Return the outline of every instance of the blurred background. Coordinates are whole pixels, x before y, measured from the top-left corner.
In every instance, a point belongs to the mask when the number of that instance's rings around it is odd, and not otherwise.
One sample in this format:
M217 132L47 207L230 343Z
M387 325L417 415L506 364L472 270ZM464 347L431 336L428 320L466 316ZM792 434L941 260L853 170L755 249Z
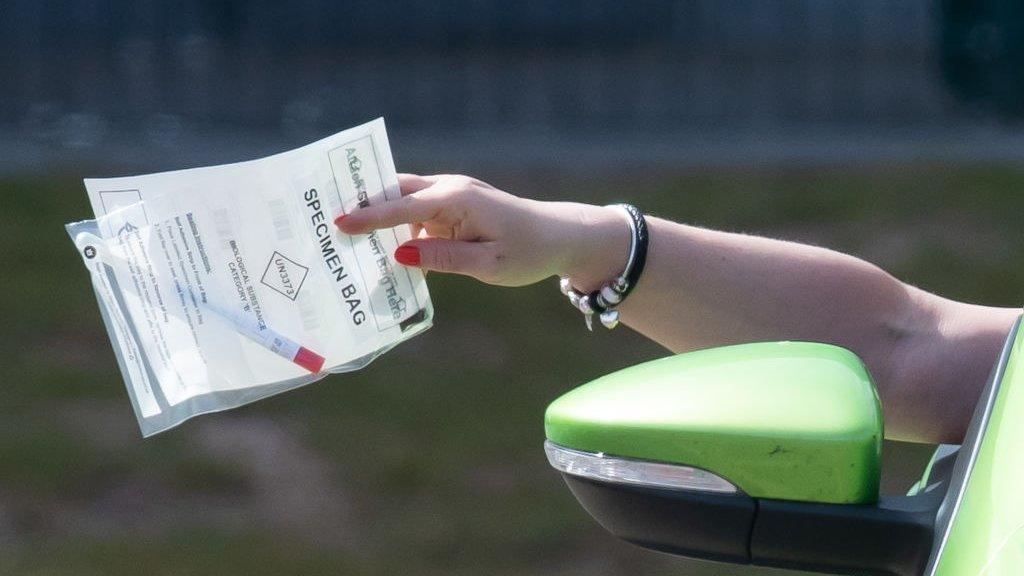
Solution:
M436 327L358 373L329 377L315 385L223 414L201 417L154 438L142 441L85 273L61 225L91 216L80 179L239 161L282 151L379 116L385 116L400 171L466 172L520 195L602 203L626 199L653 213L691 223L815 243L857 254L924 288L968 301L1018 307L1024 284L1023 194L1024 8L1011 1L613 0L396 2L129 0L6 0L0 4L0 314L6 335L0 349L0 574L38 575L485 574L789 574L682 560L633 547L609 536L584 513L543 458L542 411L555 396L601 374L668 353L628 330L588 334L551 282L517 290L483 286L467 279L430 275ZM930 446L887 443L884 488L905 491L929 457Z

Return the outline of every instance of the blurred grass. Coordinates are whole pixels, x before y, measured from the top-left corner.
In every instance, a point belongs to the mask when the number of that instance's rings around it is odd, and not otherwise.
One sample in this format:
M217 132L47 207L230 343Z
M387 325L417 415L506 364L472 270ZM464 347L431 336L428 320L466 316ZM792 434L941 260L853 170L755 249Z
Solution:
M63 574L74 574L82 576L106 576L112 574L145 574L155 576L194 576L214 574L246 574L256 576L278 576L282 574L322 575L347 574L358 575L367 573L358 563L336 553L326 553L304 543L284 540L269 535L247 536L228 536L199 529L184 533L168 534L156 541L140 538L115 543L101 538L79 538L61 541L57 546L31 544L21 553L22 561L9 563L17 569L9 573L25 576L47 576ZM0 559L0 569L6 561Z
M665 354L664 350L629 331L585 333L578 317L557 296L553 282L516 290L482 286L468 279L431 275L430 287L437 311L435 328L365 369L224 414L203 417L149 440L141 441L85 272L61 224L90 215L85 195L77 176L0 178L0 257L7 267L0 288L0 313L8 336L0 350L0 573L25 574L427 574L747 574L753 571L685 561L637 549L608 536L586 516L544 461L542 415L546 404L562 392L606 372ZM905 280L951 297L1008 306L1018 306L1024 279L1024 240L1017 224L1024 205L1024 170L996 165L957 166L913 165L753 171L637 172L618 176L539 173L477 175L523 195L604 202L627 199L656 214L695 224L814 242L867 257ZM888 445L886 487L904 489L927 455L927 447Z

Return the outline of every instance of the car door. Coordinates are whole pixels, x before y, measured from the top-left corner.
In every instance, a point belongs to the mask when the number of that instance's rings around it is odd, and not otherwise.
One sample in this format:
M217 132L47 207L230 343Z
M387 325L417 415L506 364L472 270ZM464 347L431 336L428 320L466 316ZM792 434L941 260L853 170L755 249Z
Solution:
M1017 323L1007 342L989 385L980 401L971 429L960 452L949 490L937 518L932 557L924 573L929 576L1007 576L1024 574L1024 333Z

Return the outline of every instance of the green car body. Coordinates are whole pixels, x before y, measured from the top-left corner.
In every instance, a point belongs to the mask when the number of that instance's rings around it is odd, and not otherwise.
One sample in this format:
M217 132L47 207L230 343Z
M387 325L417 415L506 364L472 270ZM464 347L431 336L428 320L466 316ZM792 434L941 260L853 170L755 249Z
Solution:
M1013 340L999 377L1000 385L994 397L986 423L980 435L977 454L966 476L965 485L952 513L948 531L938 546L934 576L982 575L989 576L1024 575L1024 435L1024 331L1018 331Z
M826 571L830 573L947 576L1024 576L1024 341L1018 322L1009 336L962 447L941 446L916 486L904 497L879 496L882 428L882 411L867 369L852 352L830 345L801 342L754 343L700 351L657 360L616 372L571 391L552 403L544 417L549 458L590 513L615 534L644 546L684 555L732 562Z

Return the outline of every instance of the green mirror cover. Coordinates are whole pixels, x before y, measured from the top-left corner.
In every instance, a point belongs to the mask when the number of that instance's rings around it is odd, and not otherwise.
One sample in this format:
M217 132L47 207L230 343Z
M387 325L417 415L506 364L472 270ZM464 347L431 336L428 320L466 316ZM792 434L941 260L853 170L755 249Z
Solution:
M681 354L618 371L568 392L550 405L544 418L548 440L573 449L639 459L681 464L701 468L722 476L753 497L829 503L869 503L877 501L883 424L878 396L865 367L856 354L836 346L803 342L777 342L736 345Z

